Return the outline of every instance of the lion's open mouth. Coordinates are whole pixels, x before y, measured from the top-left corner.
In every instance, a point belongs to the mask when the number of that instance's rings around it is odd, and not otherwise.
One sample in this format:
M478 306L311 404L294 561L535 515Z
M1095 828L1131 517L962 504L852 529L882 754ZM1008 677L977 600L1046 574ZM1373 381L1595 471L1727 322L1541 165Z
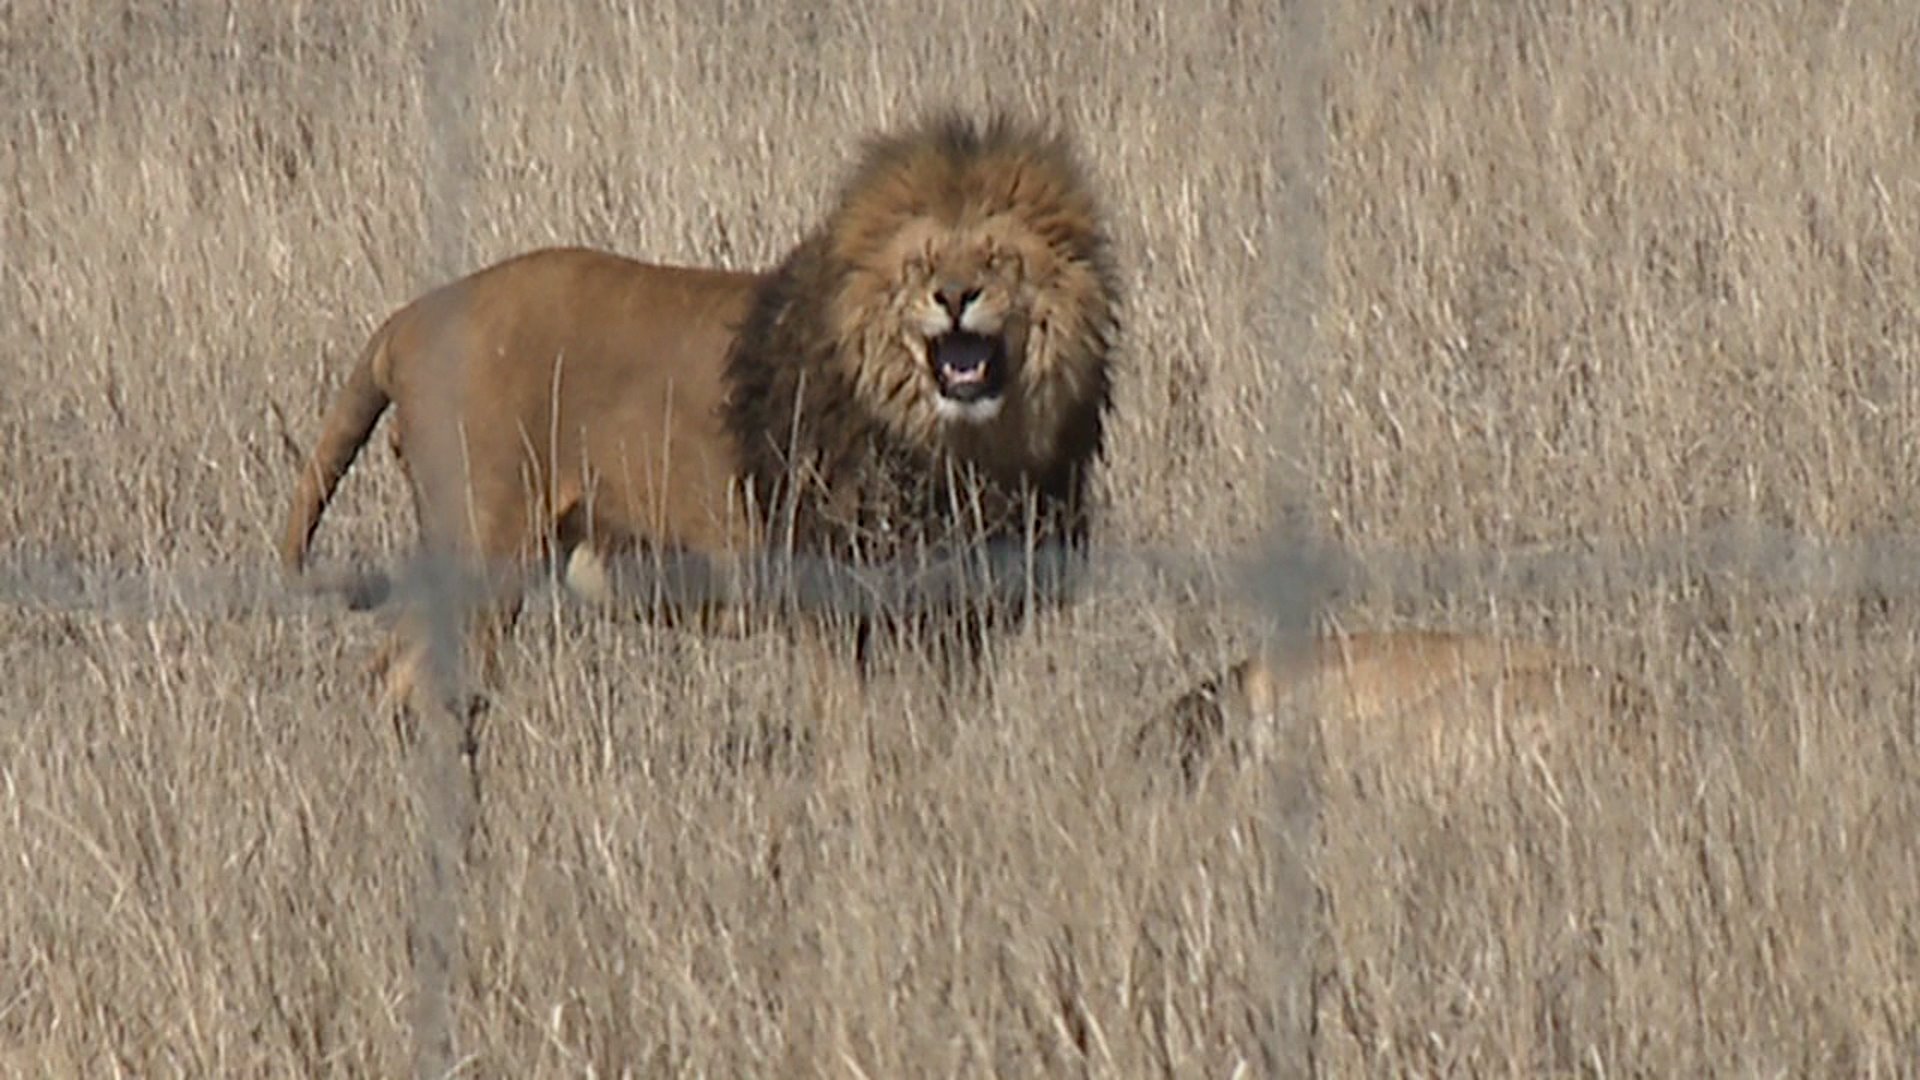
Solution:
M940 392L939 409L943 415L975 421L987 420L997 413L1005 385L1006 363L1003 344L1000 339L955 329L930 341L929 355Z

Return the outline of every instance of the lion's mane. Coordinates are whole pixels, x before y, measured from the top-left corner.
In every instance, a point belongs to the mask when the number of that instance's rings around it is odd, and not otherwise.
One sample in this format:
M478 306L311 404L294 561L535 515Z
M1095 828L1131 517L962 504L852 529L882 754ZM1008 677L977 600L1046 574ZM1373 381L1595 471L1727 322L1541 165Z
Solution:
M1002 118L979 127L951 116L870 143L822 225L800 242L761 289L727 361L730 396L724 420L735 438L748 491L767 516L771 540L842 557L887 558L978 536L1075 543L1085 539L1088 472L1102 452L1117 315L1117 288L1097 205L1063 141ZM989 420L971 423L942 416L927 345L916 338L916 304L943 287L959 298L975 297L1006 343L1005 406Z

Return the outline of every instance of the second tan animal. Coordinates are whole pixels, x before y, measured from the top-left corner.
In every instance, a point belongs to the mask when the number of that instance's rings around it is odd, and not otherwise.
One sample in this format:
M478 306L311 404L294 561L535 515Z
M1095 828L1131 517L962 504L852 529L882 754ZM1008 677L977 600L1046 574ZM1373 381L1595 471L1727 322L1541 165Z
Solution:
M1189 780L1197 779L1214 760L1271 761L1292 753L1317 752L1332 766L1358 766L1388 758L1417 766L1427 774L1462 779L1484 775L1496 762L1545 755L1596 726L1607 741L1616 741L1643 705L1638 690L1614 673L1547 647L1474 634L1418 631L1327 635L1297 649L1267 648L1202 682L1137 731L1133 748L1144 762L1176 764Z

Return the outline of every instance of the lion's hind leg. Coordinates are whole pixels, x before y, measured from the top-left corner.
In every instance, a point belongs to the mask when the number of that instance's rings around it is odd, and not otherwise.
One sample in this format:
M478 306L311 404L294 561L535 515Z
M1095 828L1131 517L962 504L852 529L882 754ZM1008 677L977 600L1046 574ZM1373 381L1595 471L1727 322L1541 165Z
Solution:
M443 565L437 571L431 565L413 577L404 591L397 621L370 666L377 683L378 709L394 721L403 738L420 716L454 716L463 723L463 746L470 754L474 749L478 719L489 708L489 695L501 685L501 648L517 619L522 601L521 573L517 567L495 568L489 574Z

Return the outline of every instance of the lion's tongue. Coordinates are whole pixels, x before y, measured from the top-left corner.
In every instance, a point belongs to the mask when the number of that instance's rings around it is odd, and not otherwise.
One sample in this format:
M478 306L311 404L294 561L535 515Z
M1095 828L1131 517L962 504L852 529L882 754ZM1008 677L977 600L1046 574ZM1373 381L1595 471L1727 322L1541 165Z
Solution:
M957 397L970 397L976 395L988 382L993 354L993 344L990 339L977 335L965 333L952 333L941 339L936 350L936 363L943 387Z

